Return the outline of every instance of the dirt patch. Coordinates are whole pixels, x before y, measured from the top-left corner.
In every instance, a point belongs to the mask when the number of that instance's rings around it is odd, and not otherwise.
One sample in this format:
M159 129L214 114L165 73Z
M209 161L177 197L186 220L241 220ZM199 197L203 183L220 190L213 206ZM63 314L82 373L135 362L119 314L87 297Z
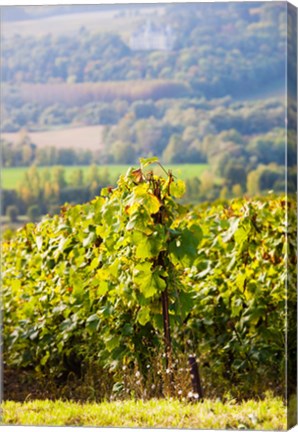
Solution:
M103 148L103 126L85 126L87 127L68 128L57 130L53 130L41 132L28 132L27 134L32 142L39 147L71 148L80 150L83 149L98 150ZM10 142L15 143L20 139L20 132L14 133L1 133L2 138Z
M23 402L27 400L34 399L51 399L53 395L52 392L53 389L48 389L44 382L38 381L35 377L35 380L31 372L24 371L20 372L14 370L4 369L3 373L2 388L2 396L4 400L11 400L19 402Z
M84 375L81 379L72 373L69 373L67 378L63 379L48 375L40 378L34 370L16 370L4 367L2 372L2 398L4 401L9 400L17 402L23 402L36 399L43 400L55 400L60 399L78 401L95 401L99 402L111 394L113 381L109 375L100 370L95 367Z

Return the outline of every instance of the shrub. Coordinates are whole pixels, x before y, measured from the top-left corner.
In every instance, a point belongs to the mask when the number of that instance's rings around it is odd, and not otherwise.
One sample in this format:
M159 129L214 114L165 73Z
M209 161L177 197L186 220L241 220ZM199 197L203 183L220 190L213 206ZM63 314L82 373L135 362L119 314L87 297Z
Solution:
M18 207L14 205L9 205L6 210L6 214L9 219L10 222L12 223L17 222L19 213Z
M33 222L37 222L41 215L40 208L38 205L33 205L28 208L27 213L28 219Z

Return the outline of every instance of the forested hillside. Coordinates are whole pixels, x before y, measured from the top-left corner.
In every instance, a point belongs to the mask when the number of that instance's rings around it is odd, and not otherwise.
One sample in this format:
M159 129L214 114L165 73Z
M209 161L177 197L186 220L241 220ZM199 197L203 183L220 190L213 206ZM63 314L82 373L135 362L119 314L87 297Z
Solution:
M96 28L86 8L81 8L81 26L75 30L69 26L79 9L73 9L71 14L67 15L68 8L40 9L33 13L32 9L17 9L15 18L9 9L3 16L1 65L3 96L2 101L3 167L105 164L135 164L141 156L158 155L165 164L205 164L209 172L205 179L197 175L190 180L198 183L193 194L189 185L187 196L195 195L197 201L231 197L245 193L250 195L284 191L285 137L285 48L287 44L286 26L288 9L284 3L245 2L222 5L218 3L174 4L138 7L134 5L117 7L99 7L90 14L98 19L99 24ZM93 142L99 142L91 149L84 141L74 149L70 138L69 144L56 142L44 147L34 133L69 128L75 136L77 128L99 125L102 133L93 136ZM154 29L170 28L175 43L168 49L134 49L130 41L134 32L140 32L144 24ZM295 100L291 96L295 83L291 61L289 65L288 136L288 162L291 167L289 189L294 190L296 157L295 125L296 111ZM32 25L31 33L22 26L21 12L25 14ZM51 31L62 17L66 26L63 33ZM288 30L294 30L294 17L289 9ZM289 52L295 53L295 40L289 39ZM84 201L84 189L77 195L78 202ZM17 199L8 202L18 206ZM19 193L18 200L25 201ZM209 185L210 193L206 194Z
M190 82L193 90L208 97L247 94L267 83L268 71L272 82L281 80L284 69L284 54L286 30L284 17L286 13L285 5L281 3L270 4L257 2L251 3L220 5L205 4L181 5L177 4L165 6L165 11L158 19L160 25L172 27L176 40L173 52L135 52L130 49L127 38L112 31L108 33L90 33L87 28L82 28L76 36L56 36L50 33L37 39L34 35L26 37L15 36L6 38L4 33L2 72L4 82L16 82L47 83L55 80L59 82L88 82L149 79L172 79Z

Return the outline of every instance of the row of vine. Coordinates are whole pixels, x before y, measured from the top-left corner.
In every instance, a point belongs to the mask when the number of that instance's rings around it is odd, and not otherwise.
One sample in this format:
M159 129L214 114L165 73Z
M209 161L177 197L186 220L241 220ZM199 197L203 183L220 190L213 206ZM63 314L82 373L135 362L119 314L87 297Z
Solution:
M178 383L179 366L187 363L187 353L195 354L199 360L204 386L211 395L230 390L240 397L250 396L270 388L282 394L284 385L285 351L285 301L290 306L295 299L286 296L287 265L289 246L285 221L286 209L294 209L294 203L284 198L256 200L236 200L225 206L218 204L206 208L181 206L177 201L184 193L184 184L169 172L164 176L156 176L150 168L158 159L141 160L140 169L131 169L119 179L117 187L103 189L100 196L85 205L64 206L60 215L46 218L38 225L28 224L11 240L3 244L3 286L2 293L3 319L4 365L14 369L32 369L39 375L64 378L72 371L82 376L89 367L97 365L110 376L112 386L105 392L124 388L127 371L141 377L143 384L150 383L147 395L157 396L165 392L159 367L169 371ZM163 308L166 293L169 327L165 327ZM166 329L172 331L167 340ZM290 253L293 264L296 256Z

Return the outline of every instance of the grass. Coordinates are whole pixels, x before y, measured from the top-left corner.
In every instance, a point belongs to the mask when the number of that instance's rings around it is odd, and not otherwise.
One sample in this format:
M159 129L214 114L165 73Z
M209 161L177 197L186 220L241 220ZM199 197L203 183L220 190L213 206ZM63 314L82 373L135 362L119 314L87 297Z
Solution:
M14 230L16 230L21 227L29 221L28 217L25 215L19 215L17 221L15 222L10 222L9 218L5 215L1 215L0 218L0 226L2 229L6 229L8 228Z
M198 177L208 168L208 164L183 164L179 165L165 165L165 169L172 169L174 175L184 180L188 178ZM7 189L16 189L23 179L25 173L30 168L26 167L15 167L13 168L2 168L2 188ZM111 181L115 181L119 176L121 174L125 174L130 165L104 165L99 167L99 172L108 170ZM84 177L85 179L87 177L90 166L64 166L66 180L69 180L74 170L78 169L82 169ZM51 170L51 167L41 167L37 169L41 172L47 169ZM137 164L135 164L136 168Z
M207 400L202 403L193 404L174 400L159 400L155 399L145 402L141 400L132 401L93 403L82 404L73 402L53 401L42 401L38 400L22 403L7 401L2 404L3 416L3 424L12 425L32 425L108 427L138 427L161 428L227 429L286 430L286 411L281 399L268 397L261 401L251 400L237 405L232 401L225 403Z

